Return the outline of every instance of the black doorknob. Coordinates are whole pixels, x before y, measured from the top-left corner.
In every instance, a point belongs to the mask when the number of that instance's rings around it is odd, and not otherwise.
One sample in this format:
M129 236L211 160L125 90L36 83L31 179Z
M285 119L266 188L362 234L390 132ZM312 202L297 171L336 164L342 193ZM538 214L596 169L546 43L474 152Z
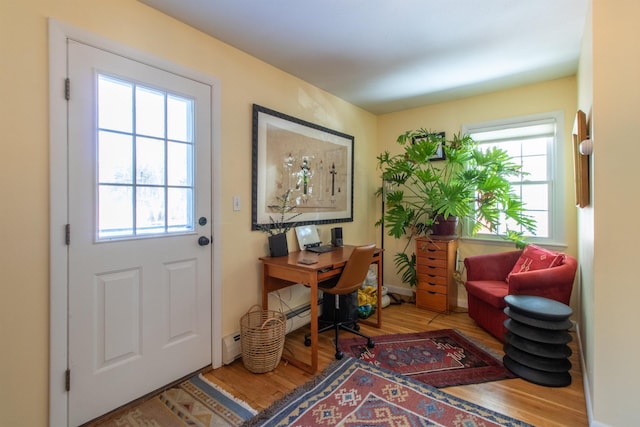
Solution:
M201 236L198 240L198 244L201 246L206 246L210 243L210 239L204 236Z

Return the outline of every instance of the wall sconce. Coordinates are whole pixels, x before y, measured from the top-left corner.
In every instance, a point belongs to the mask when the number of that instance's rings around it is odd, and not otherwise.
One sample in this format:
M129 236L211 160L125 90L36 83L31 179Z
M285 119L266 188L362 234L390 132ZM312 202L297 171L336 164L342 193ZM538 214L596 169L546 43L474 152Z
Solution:
M576 205L581 208L590 204L589 171L589 160L588 156L593 152L593 144L588 135L586 116L582 110L577 110L574 122L574 127L572 133L572 148L574 164L575 185L576 195Z
M593 141L589 139L584 139L586 140L581 141L579 145L579 151L581 155L587 156L592 154L593 152Z

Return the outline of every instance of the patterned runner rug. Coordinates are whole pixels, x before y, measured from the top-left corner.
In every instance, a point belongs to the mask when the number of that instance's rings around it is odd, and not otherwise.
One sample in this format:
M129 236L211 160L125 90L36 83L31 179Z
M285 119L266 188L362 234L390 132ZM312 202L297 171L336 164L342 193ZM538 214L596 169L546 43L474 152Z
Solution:
M351 357L346 357L327 368L323 374L293 392L243 424L242 427L259 426L430 426L483 427L502 426L530 426L525 423L479 406L448 394L438 389L404 376L374 366Z
M443 387L492 381L516 377L504 367L501 360L482 349L460 333L452 329L435 331L377 336L373 337L375 344L373 349L366 348L366 340L361 337L341 339L340 344L344 353L397 373L405 375L439 388Z
M158 395L132 408L128 408L105 419L88 425L94 427L181 427L185 426L198 427L209 427L236 426L255 415L256 411L246 403L237 399L223 389L207 380L200 373L181 383L176 387L166 390Z

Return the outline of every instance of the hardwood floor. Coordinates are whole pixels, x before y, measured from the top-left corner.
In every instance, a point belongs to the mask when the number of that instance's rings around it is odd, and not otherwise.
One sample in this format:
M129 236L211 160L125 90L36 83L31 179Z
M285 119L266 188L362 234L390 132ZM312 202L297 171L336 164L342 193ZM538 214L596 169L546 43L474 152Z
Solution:
M588 426L577 340L573 331L573 340L570 344L573 353L570 359L572 364L572 384L567 387L557 388L540 386L518 378L464 386L448 387L444 391L482 406L540 427L545 426ZM231 364L206 373L207 378L223 387L258 410L262 410L298 386L309 380L313 376L281 361L276 370L263 374L254 374L245 369L240 359ZM411 302L398 305L392 305L383 309L383 327L379 328L362 325L361 330L371 336L452 328L457 330L478 343L502 355L502 344L479 327L463 312L446 315L416 308ZM303 334L309 329L304 327L287 335L284 351L306 356L309 350L303 344ZM334 351L331 333L320 334L319 366L321 370L333 360Z

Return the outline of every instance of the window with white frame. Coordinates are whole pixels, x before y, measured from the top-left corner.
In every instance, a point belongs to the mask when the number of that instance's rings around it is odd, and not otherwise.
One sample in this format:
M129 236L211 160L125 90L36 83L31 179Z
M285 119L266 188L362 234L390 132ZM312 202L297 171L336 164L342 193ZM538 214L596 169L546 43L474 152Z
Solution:
M468 134L478 143L481 150L493 147L504 149L515 163L521 165L523 173L512 181L512 187L525 205L526 214L536 220L536 232L533 234L513 223L502 221L497 234L505 234L507 229L522 232L528 241L551 244L564 242L564 231L560 221L563 217L563 202L564 198L561 169L563 165L562 156L563 112L553 112L545 114L473 124L463 126L463 133ZM465 238L496 239L497 235L489 230L481 230L474 236L470 235L469 228L465 226Z

